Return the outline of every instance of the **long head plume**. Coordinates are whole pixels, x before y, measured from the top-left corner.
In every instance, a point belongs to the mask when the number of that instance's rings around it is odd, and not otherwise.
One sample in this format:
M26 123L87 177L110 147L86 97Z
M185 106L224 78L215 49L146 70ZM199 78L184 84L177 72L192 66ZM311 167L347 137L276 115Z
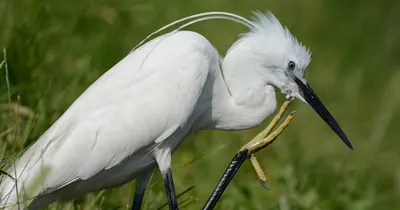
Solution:
M130 51L132 52L155 35L167 29L182 23L184 24L180 26L171 32L171 34L182 29L195 23L213 19L221 19L230 20L234 22L239 23L249 28L250 29L254 29L259 27L251 21L241 16L232 13L226 12L214 11L212 12L208 12L200 13L182 18L172 22L164 26L153 32L144 39ZM185 23L184 22L186 21L190 21Z
M131 53L137 49L141 46L152 37L157 34L171 27L179 24L184 23L184 24L173 30L173 31L162 37L149 53L146 56L143 60L140 69L141 69L148 57L157 46L161 42L166 38L170 36L176 32L186 27L202 21L216 19L222 19L229 20L234 22L239 23L247 27L251 30L256 30L254 29L261 27L249 20L241 16L232 13L215 11L213 12L209 12L201 13L185 17L168 24L153 32L144 39L137 45L132 49L130 53ZM185 23L185 21L190 21Z

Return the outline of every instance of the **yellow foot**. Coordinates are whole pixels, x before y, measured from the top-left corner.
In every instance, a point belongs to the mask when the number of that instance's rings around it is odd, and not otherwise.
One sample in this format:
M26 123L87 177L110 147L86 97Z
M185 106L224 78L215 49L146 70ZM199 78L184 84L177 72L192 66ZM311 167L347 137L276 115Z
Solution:
M283 132L293 118L295 112L290 113L283 122L275 131L271 133L271 132L275 127L288 107L292 99L289 99L284 102L279 111L275 116L269 125L254 138L242 147L240 151L247 149L248 153L248 157L249 157L258 177L260 180L261 185L265 188L269 190L269 188L266 184L267 180L266 176L255 156L255 153L266 147L275 141L278 136Z
M266 185L267 180L266 176L259 163L256 158L255 154L253 152L250 157L251 162L256 172L256 173L260 180L261 185L266 189L269 190L271 189Z

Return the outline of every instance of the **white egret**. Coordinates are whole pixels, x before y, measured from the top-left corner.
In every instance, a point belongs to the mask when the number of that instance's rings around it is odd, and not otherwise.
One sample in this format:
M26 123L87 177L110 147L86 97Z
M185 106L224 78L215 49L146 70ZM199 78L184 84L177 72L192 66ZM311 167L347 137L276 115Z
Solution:
M256 21L250 21L233 14L221 12L209 12L182 19L167 26L187 21L180 29L193 23L209 19L229 19L248 26L250 31L239 38L232 46L223 59L208 40L196 32L176 30L147 42L129 54L91 85L45 133L16 160L16 164L8 169L9 175L15 175L16 181L6 176L1 176L0 193L0 207L14 209L26 202L30 209L39 209L57 200L70 200L91 192L119 186L136 178L137 184L133 207L139 209L148 180L153 170L157 165L163 177L170 209L178 209L171 171L171 154L186 136L196 131L205 129L236 130L251 128L260 124L276 110L275 87L288 97L295 97L309 104L347 145L352 148L348 139L335 120L312 90L304 77L304 72L310 61L310 52L270 13L266 15L256 12Z

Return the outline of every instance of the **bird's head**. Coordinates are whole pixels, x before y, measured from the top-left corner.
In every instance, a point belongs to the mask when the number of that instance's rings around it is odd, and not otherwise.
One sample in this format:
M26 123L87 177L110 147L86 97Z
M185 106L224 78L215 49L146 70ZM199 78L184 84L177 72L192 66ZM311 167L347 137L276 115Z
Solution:
M311 59L311 52L294 37L286 27L282 26L276 17L271 12L266 15L260 13L256 13L256 21L252 22L253 26L250 32L243 34L241 38L236 42L228 52L226 59L231 60L245 57L249 69L253 67L256 76L262 79L264 83L276 86L289 98L297 98L310 105L351 150L352 146L346 135L342 130L334 118L329 112L311 88L305 78L305 71ZM250 68L249 61L252 64Z

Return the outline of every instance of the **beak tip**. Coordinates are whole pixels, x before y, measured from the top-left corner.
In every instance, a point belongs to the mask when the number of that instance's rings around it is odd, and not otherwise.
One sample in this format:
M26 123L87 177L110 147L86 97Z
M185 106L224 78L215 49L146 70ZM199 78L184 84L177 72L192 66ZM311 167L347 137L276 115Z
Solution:
M350 144L346 145L352 150L354 150L353 146Z
M347 146L352 150L354 150L353 146L350 144Z
M341 138L346 145L347 145L349 149L354 150L354 149L349 139L345 136L344 138Z

